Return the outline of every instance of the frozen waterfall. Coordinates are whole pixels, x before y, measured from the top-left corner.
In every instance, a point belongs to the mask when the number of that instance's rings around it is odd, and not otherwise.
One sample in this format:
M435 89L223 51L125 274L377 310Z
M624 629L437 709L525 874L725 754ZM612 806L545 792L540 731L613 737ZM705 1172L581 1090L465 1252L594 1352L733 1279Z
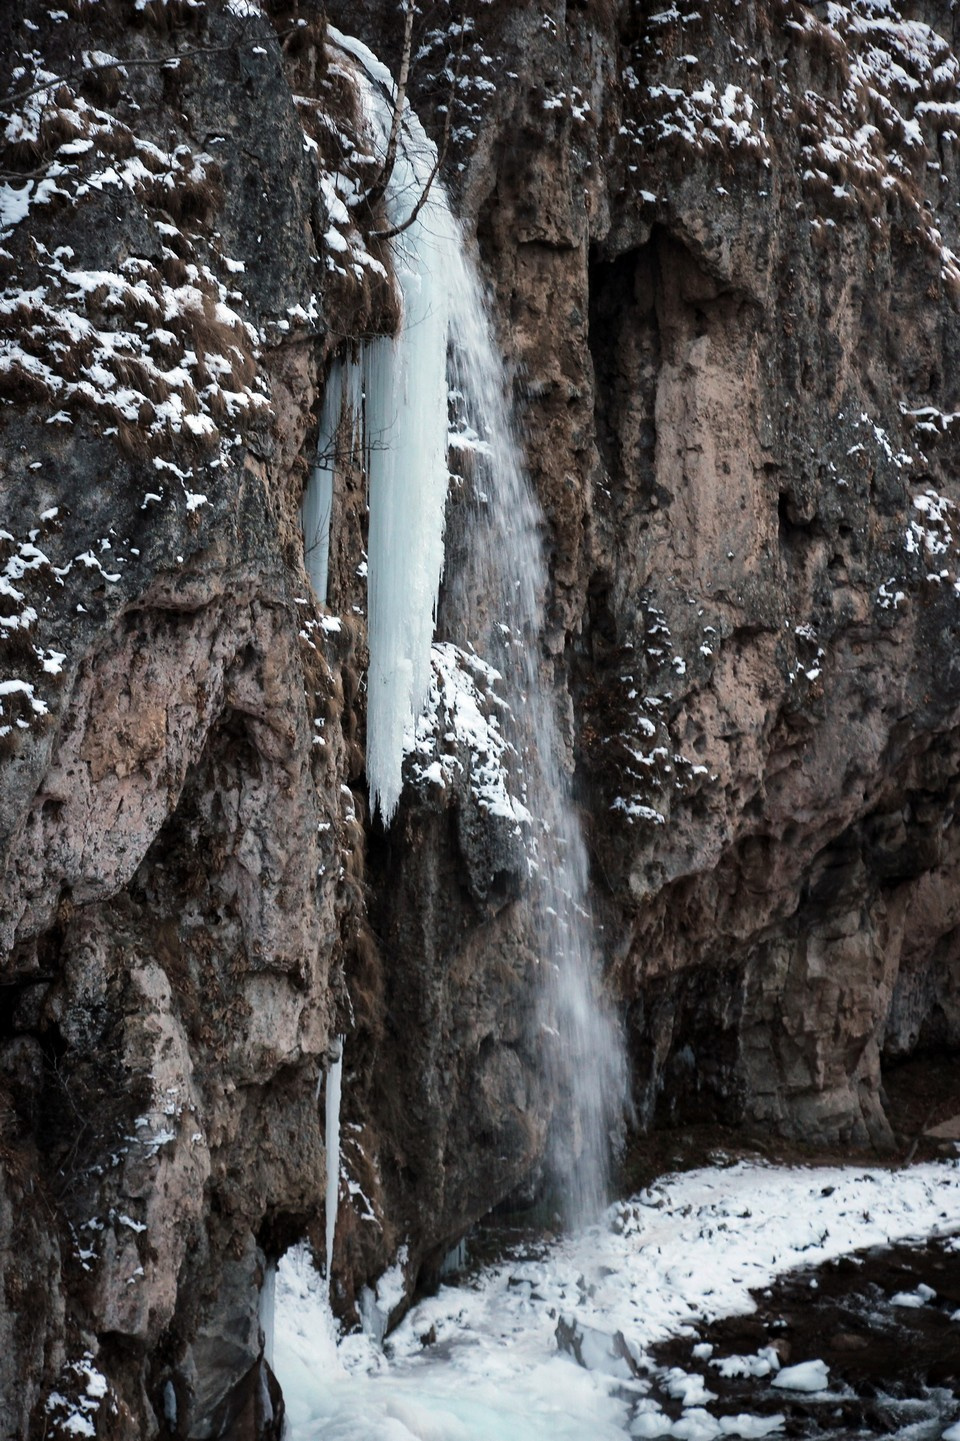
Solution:
M444 516L449 477L447 459L447 345L452 323L450 278L461 267L461 234L438 186L420 212L391 242L392 270L399 289L403 317L397 335L369 337L358 345L358 359L336 364L327 385L316 467L305 497L303 515L308 567L318 598L326 599L325 517L330 515L338 443L364 455L369 501L367 772L372 807L388 825L402 788L403 739L427 701L431 679L431 649L444 556ZM427 182L436 152L409 110L384 202L389 225L402 226L409 219ZM381 153L385 150L392 117L390 75L365 47L329 27L329 37L359 60L370 80L360 85L366 118ZM362 434L357 442L362 407Z
M533 818L529 836L528 935L540 962L542 1061L555 1106L550 1160L566 1191L567 1219L576 1223L597 1212L605 1197L611 1137L622 1115L626 1076L619 1031L602 997L593 951L593 923L587 905L587 860L570 794L551 686L541 651L547 581L541 536L542 516L523 466L482 290L442 188L436 181L414 220L389 242L404 313L399 334L364 342L360 362L369 495L369 649L367 771L372 804L388 824L401 793L404 737L428 703L437 600L444 560L444 525L448 483L449 406L455 402L460 437L472 437L471 513L464 570L448 579L444 631L454 644L492 663L503 676L515 733L509 737L520 771L517 780ZM392 227L410 219L432 173L436 151L408 106L385 203ZM393 80L365 46L330 29L332 40L359 61L358 84L367 121L383 154L390 126ZM345 407L360 408L357 396L340 373L333 382L341 391L325 423L328 447L342 431Z
M340 1035L333 1044L330 1065L326 1075L325 1094L325 1141L326 1163L325 1230L326 1256L326 1278L328 1290L331 1282L333 1251L339 1196L340 1148L340 1119L344 1038Z

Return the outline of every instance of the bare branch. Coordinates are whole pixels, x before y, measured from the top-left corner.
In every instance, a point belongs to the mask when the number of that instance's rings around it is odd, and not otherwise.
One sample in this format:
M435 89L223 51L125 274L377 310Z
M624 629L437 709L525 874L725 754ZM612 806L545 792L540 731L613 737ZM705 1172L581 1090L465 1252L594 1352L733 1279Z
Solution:
M449 92L443 131L435 162L413 209L405 220L385 230L372 232L372 237L381 240L389 240L398 236L414 224L427 200L433 183L445 160L449 145L452 123L453 103L463 60L466 25L462 23L460 29L460 44ZM398 111L394 110L391 138L397 125Z
M399 75L393 105L391 124L383 165L377 178L365 197L366 205L371 208L378 204L385 194L393 172L402 124L402 119L411 62L415 0L404 0L405 17L404 34Z

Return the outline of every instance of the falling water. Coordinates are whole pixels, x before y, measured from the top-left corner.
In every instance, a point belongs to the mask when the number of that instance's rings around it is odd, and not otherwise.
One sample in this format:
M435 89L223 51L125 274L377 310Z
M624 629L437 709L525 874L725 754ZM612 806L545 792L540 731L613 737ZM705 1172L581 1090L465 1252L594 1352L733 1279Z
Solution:
M389 443L370 452L370 670L367 766L371 792L388 821L399 794L403 731L427 701L429 657L443 557L443 502L447 489L448 401L456 406L460 437L472 438L472 501L463 568L447 581L443 628L450 641L491 661L503 678L526 805L534 818L526 839L530 872L528 902L531 941L541 969L540 1028L545 1076L553 1102L550 1167L564 1190L568 1222L576 1224L596 1213L605 1200L611 1139L622 1113L626 1076L619 1033L600 991L587 896L587 861L564 763L550 677L545 674L541 647L547 579L542 546L542 516L523 465L481 286L468 257L468 247L439 184L435 181L417 219L390 243L405 310L401 335L372 342L365 360L366 418ZM409 108L387 197L389 221L399 227L410 216L428 181L436 153ZM360 87L369 123L384 143L390 120L389 75L359 42L335 36L363 65Z
M594 948L594 923L589 909L587 857L564 760L550 669L541 649L547 579L542 537L544 521L523 463L505 387L504 367L496 349L480 283L460 253L454 288L452 366L453 389L468 429L482 438L473 458L473 493L465 563L449 585L444 625L462 628L461 634L502 673L514 718L514 742L522 758L525 803L534 818L530 847L530 925L541 972L539 1009L545 1074L554 1103L550 1163L563 1189L567 1220L575 1225L595 1216L606 1199L611 1140L623 1113L627 1079L619 1032L601 992Z

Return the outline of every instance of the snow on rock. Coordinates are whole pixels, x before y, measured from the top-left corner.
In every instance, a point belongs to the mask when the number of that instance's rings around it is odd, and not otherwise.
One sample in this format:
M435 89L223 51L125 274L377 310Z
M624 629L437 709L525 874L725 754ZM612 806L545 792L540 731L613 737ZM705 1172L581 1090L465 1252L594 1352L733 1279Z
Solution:
M716 1393L709 1391L700 1375L687 1373L676 1367L666 1373L665 1384L668 1394L672 1397L680 1400L683 1407L702 1407L705 1403L716 1399Z
M747 1413L738 1413L737 1415L720 1418L721 1434L725 1436L744 1438L744 1441L755 1441L755 1438L763 1438L780 1432L786 1419L783 1414L775 1414L771 1416L758 1416Z
M891 1297L890 1305L910 1309L919 1309L936 1300L937 1292L926 1284L922 1283L912 1292L898 1292Z
M404 1429L381 1433L405 1441L411 1434L477 1441L508 1434L515 1441L594 1441L670 1435L688 1441L725 1436L762 1437L777 1432L783 1416L714 1416L701 1378L668 1372L675 1394L685 1402L680 1420L672 1421L649 1395L643 1353L654 1343L683 1332L692 1322L752 1311L752 1293L793 1267L813 1265L857 1249L956 1228L960 1207L960 1165L953 1161L898 1170L859 1168L781 1168L748 1162L661 1178L655 1187L611 1208L603 1222L537 1253L493 1266L463 1286L447 1286L412 1309L390 1337L386 1355L369 1335L335 1338L318 1275L304 1275L301 1259L284 1258L278 1279L277 1370L287 1398L290 1441L312 1441L331 1433L346 1441L365 1441L391 1418L406 1417ZM772 1383L785 1392L816 1393L828 1385L827 1367L811 1359L777 1373ZM734 1358L753 1376L775 1370L774 1356L763 1350L756 1357ZM428 1332L437 1345L423 1346Z
M270 414L269 385L259 365L261 336L251 317L256 309L242 289L244 265L229 254L216 222L223 203L222 173L214 148L172 130L152 140L139 100L149 70L124 65L108 50L77 50L74 64L44 60L37 26L29 48L16 53L12 87L0 107L8 170L0 191L0 391L5 404L33 420L38 457L19 461L20 446L7 456L8 476L16 482L19 470L36 471L37 495L46 489L45 451L62 456L72 448L71 429L116 446L128 462L151 472L141 508L159 529L167 506L194 532L217 497L219 478L237 459L249 426L264 423ZM0 706L0 739L43 724L82 647L55 592L69 574L82 591L72 615L87 613L83 580L109 604L118 598L124 570L142 551L102 530L79 536L78 519L85 508L36 505L43 515L0 534L0 659L8 689ZM54 613L64 628L45 634ZM69 468L49 483L69 483ZM105 100L115 82L120 95Z
M664 697L646 693L650 678L669 666L676 676L686 675L687 663L674 652L674 642L663 612L646 592L643 597L644 628L642 653L624 657L631 668L620 673L607 702L615 723L605 725L602 742L615 767L619 790L610 803L610 810L629 825L662 826L669 822L673 800L680 795L688 796L716 782L717 776L679 750L679 740L671 734L669 710ZM716 627L705 623L701 627L700 661L712 662L721 645Z
M816 210L811 223L823 238L852 216L866 217L866 223L882 227L882 214L903 212L926 250L939 258L942 280L953 291L960 285L960 260L947 246L923 193L926 168L941 169L940 148L947 148L960 130L960 64L948 35L905 15L891 0L831 0L828 5L800 8L782 22L783 55L758 64L757 57L733 38L726 53L699 45L693 54L693 35L702 28L704 6L672 6L649 19L639 45L625 55L620 79L626 92L642 99L638 119L627 113L619 130L627 162L656 146L678 146L691 151L736 150L755 155L761 167L771 166L771 110L778 121L803 130L801 182L808 203ZM821 93L810 84L810 67L806 52L830 55L829 72L837 84ZM641 77L671 47L676 58L666 81L644 86Z
M460 777L467 757L467 783L478 805L491 814L515 822L518 827L530 821L530 815L520 799L510 791L517 788L509 770L516 751L503 732L500 721L506 705L495 690L501 674L480 658L448 642L434 644L431 651L432 675L428 703L403 739L409 777L414 784L431 783L443 787L452 786Z
M736 1355L711 1360L710 1364L718 1370L719 1374L725 1378L744 1376L762 1378L778 1371L780 1367L780 1359L774 1347L764 1347L754 1356Z
M671 1433L672 1421L655 1402L645 1403L650 1407L640 1411L630 1426L629 1435L640 1438L653 1438L669 1436Z
M678 140L694 148L712 145L749 148L766 157L769 150L762 113L751 96L737 84L719 85L707 78L699 88L686 91L663 85L649 87L650 100L662 108L661 116L648 127L658 140Z
M156 255L128 255L109 270L76 266L70 245L52 249L34 235L35 283L29 291L12 284L0 292L0 375L8 388L61 409L67 421L79 410L90 411L122 436L133 427L140 442L160 454L181 434L207 451L216 449L231 419L269 404L252 359L257 334L234 305L241 299L226 257L212 238L202 247L191 228L170 223L169 214L193 195L195 204L211 204L219 183L215 157L182 144L168 152L137 136L115 116L89 103L66 82L50 75L48 127L55 121L73 137L55 149L43 181L29 181L14 201L5 187L0 241L26 221L32 209L48 205L53 195L74 209L107 189L142 207L157 236ZM23 140L31 129L36 95L7 121Z
M829 1383L829 1368L822 1360L814 1359L783 1368L774 1378L771 1384L780 1389L796 1392L813 1393L825 1390Z
M60 1388L51 1392L47 1398L45 1408L50 1434L71 1437L92 1438L97 1435L97 1415L109 1389L106 1379L94 1363L93 1355L86 1351L81 1359L66 1364L61 1372Z

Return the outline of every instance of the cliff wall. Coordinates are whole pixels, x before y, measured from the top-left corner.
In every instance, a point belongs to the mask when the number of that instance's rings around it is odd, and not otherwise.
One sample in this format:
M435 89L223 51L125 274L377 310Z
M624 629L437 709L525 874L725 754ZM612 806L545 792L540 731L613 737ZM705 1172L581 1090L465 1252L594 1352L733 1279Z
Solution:
M402 1252L406 1287L435 1276L445 1250L493 1204L537 1191L550 1119L533 1017L536 965L521 918L522 864L462 792L410 783L389 830L369 821L364 775L365 519L362 475L347 473L335 502L329 608L317 605L305 575L299 513L331 354L399 320L376 215L356 203L379 162L361 125L348 64L312 7L76 0L54 12L15 0L0 17L4 78L2 444L2 965L0 995L0 1435L58 1434L80 1418L102 1437L276 1435L280 1403L262 1358L259 1298L271 1261L304 1232L320 1245L325 1156L317 1092L334 1034L346 1033L343 1201L334 1262L336 1307L354 1317L358 1293ZM590 848L598 945L628 1033L638 1125L709 1115L817 1143L891 1144L882 1068L959 1036L956 663L960 69L952 8L929 1L903 15L892 3L514 6L495 0L462 16L439 6L415 34L414 104L438 139L451 118L445 171L487 277L545 525L552 584L544 655ZM396 66L400 19L373 3L327 10ZM453 506L447 579L460 553Z
M483 6L462 48L457 28L426 46L436 71L422 103L446 104L443 74L458 70L454 130L459 183L498 302L504 348L514 363L529 459L548 520L554 591L550 646L593 857L610 973L626 1005L640 1115L710 1114L824 1142L890 1143L881 1094L881 1060L956 1041L956 863L951 829L956 737L956 550L952 437L956 399L956 40L952 13L871 5L786 6L570 6L561 14Z

